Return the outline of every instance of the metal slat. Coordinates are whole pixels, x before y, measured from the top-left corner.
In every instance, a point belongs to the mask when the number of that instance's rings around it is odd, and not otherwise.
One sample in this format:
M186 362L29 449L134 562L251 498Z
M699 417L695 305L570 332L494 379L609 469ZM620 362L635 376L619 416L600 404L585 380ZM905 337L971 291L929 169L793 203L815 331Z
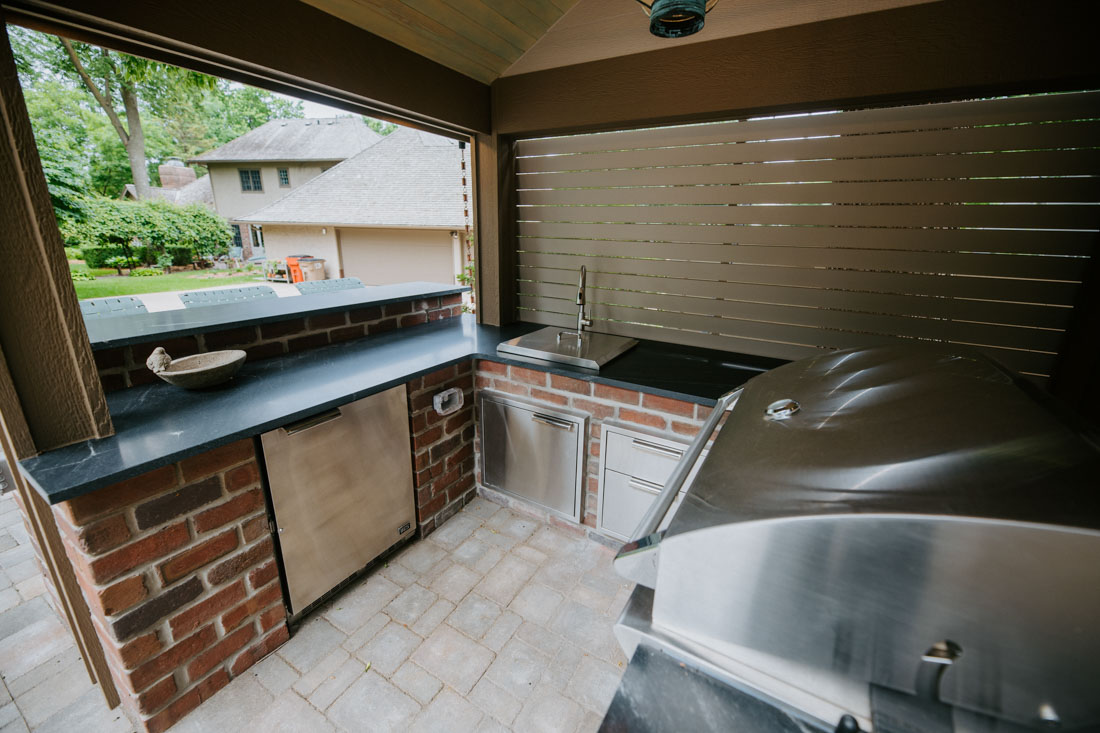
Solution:
M747 265L711 264L702 265L686 262L635 260L626 261L607 258L522 252L518 254L519 264L576 271L583 263L593 275L601 272L699 278L732 282L788 285L905 294L925 294L1051 304L1071 304L1077 290L1076 284L1070 283L961 276L875 272Z
M671 136L683 144L770 139L819 134L851 134L929 129L949 127L1076 119L1100 116L1100 95L1094 92L1034 96L989 100L870 109L830 114L815 114L755 119L665 128L653 128L519 141L518 151L521 156L590 152L663 146Z
M779 246L872 248L877 249L908 249L934 251L996 252L1090 256L1096 249L1096 233L1089 231L1048 231L973 229L895 229L820 227L687 226L635 224L591 224L522 222L518 224L518 236L554 239L600 239L626 241L648 241L714 243L735 243Z
M800 139L769 142L732 143L697 146L675 146L666 148L557 156L546 156L517 159L517 172L524 173L610 169L681 165L857 158L865 159L888 156L940 155L950 153L965 153L1076 148L1095 148L1100 137L1100 122L1085 121L982 128L960 128L944 130Z
M1093 92L794 116L518 141L517 286L521 319L567 327L575 317L575 273L582 264L589 269L589 313L598 331L794 359L829 349L926 339L977 346L1022 373L1045 375L1052 368L1085 268L1096 253L1100 211L1100 93Z
M660 296L622 291L591 290L587 299L593 310L602 305L636 308L639 313L634 320L645 322L651 309L689 314L711 315L726 318L886 335L959 343L976 344L1015 349L1029 349L1053 352L1058 350L1064 332L927 318L911 317L807 307L753 303L730 300L710 300L672 295ZM543 286L519 288L521 304L536 308L546 307L567 312L572 299L567 286Z
M683 166L561 173L520 174L517 184L520 189L579 187L594 188L621 186L690 184L873 181L999 177L1095 175L1100 167L1100 150L1054 150L1050 151L1014 151L994 153L875 158L870 160L830 160Z
M911 204L991 202L1025 202L1100 203L1100 178L1053 178L1039 179L904 181L865 183L801 183L789 185L755 185L734 184L669 186L655 182L646 187L578 189L519 190L518 203L523 206L583 204L588 205L639 204L743 204L766 203Z
M639 324L633 309L610 306L593 307L594 330L623 335L635 335L627 332L625 326L643 330L642 338L669 341L674 334L676 342L686 334L693 332L716 336L710 348L732 349L728 346L714 346L732 339L752 341L757 344L771 342L796 352L801 347L799 356L781 358L800 358L827 350L862 347L872 347L895 343L912 343L914 339L908 339L897 336L867 334L745 321L733 321L712 316L701 322L697 317L661 311L651 322ZM1047 374L1054 363L1054 355L1032 352L976 346L1016 371ZM760 353L758 349L748 353Z
M1072 307L922 295L901 295L793 286L734 283L636 275L617 275L602 273L589 278L589 287L594 294L602 290L635 291L657 303L666 295L716 300L726 300L825 308L880 314L958 320L1049 329L1065 329L1072 313ZM550 292L556 297L562 292L576 291L568 271L525 267L520 267L519 291L540 293L539 288L559 288Z
M1089 259L1034 255L984 254L858 249L781 247L721 244L680 244L523 238L517 245L520 251L626 258L683 260L702 263L711 262L817 268L835 268L901 272L976 275L1017 278L1080 281Z
M1087 205L1025 204L965 205L943 204L905 206L883 205L826 205L780 206L758 205L732 206L721 205L585 206L530 206L517 208L518 221L597 223L695 224L731 224L793 226L887 227L896 228L919 227L998 227L1002 228L1095 230L1100 219L1100 207Z

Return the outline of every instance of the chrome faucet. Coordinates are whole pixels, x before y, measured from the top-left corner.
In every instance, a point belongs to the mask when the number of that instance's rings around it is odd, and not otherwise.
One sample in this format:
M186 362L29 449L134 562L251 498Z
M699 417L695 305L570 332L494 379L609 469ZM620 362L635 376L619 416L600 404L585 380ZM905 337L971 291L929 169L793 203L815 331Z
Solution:
M584 311L585 307L586 267L582 265L580 269L580 274L576 299L576 303L578 307L577 324L575 331L571 331L563 330L558 333L557 339L560 343L562 336L575 336L579 342L583 338L584 328L592 326L592 321L586 317Z
M583 264L580 269L580 273L576 301L578 308L577 326L576 331L578 336L583 335L583 330L586 326L591 327L592 321L585 317L585 294L586 268Z

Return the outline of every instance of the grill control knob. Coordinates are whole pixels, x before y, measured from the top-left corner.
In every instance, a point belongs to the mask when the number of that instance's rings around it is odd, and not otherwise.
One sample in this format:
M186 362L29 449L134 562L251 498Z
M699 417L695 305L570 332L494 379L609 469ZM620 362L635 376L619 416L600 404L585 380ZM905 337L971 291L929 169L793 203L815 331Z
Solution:
M775 401L768 406L765 411L767 419L776 420L783 420L790 417L800 410L800 406L797 401L788 398Z

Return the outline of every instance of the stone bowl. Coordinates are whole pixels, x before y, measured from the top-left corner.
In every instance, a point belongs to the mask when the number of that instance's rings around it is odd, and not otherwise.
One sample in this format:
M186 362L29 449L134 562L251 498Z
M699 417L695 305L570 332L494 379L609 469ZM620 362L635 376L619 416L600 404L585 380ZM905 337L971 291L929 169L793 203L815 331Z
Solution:
M224 350L193 355L171 360L167 367L154 372L162 379L172 385L188 389L199 389L216 385L231 379L242 366L248 354L242 350Z

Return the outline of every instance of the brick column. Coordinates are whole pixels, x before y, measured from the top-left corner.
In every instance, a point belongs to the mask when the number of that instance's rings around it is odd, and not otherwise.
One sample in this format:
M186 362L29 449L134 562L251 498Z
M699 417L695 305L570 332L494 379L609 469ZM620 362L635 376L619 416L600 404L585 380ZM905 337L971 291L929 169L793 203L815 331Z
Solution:
M474 427L472 362L468 361L458 365L447 367L407 383L419 536L426 536L473 498L476 493L473 449ZM464 403L462 409L452 415L440 416L433 408L433 395L452 387L463 391Z
M155 470L53 507L54 513L121 696L130 716L147 731L163 731L288 638L285 611L253 440L243 440Z

